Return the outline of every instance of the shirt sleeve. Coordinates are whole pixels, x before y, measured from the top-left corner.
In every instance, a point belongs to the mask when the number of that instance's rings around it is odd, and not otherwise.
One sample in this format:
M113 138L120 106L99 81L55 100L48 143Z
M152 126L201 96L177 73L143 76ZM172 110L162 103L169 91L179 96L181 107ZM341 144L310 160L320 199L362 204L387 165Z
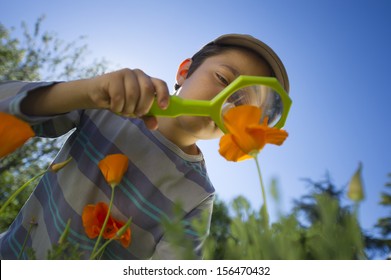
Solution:
M20 109L21 101L29 94L34 94L32 91L36 89L53 85L59 82L33 82L11 81L0 82L0 111L13 115L23 120L31 125L37 136L46 137L58 137L68 132L78 125L82 111L74 111L64 114L48 116L30 116L23 113Z
M192 252L189 253L198 259L202 259L202 247L209 234L211 219L213 208L214 195L211 195L206 199L196 208L187 214L181 222L184 228L185 235L184 238L189 241ZM155 251L151 259L160 260L165 260L186 259L188 247L171 243L169 237L163 236L156 246ZM195 229L192 225L194 220L197 220L197 223L202 223L201 229ZM171 238L175 238L172 235Z

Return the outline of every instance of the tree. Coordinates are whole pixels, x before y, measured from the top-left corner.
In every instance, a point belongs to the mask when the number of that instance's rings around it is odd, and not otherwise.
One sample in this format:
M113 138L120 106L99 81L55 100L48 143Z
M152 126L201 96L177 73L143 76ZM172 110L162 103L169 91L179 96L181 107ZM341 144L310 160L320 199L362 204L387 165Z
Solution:
M391 235L391 211L389 217L380 218L376 226L378 228L381 230L381 234L385 237ZM391 193L389 192L383 192L381 196L381 200L380 204L387 207L391 207ZM390 181L385 185L388 189L389 187L388 191L391 191L391 172L390 174L389 172L388 176L390 179Z
M216 244L214 248L212 259L223 259L225 252L225 246L224 246L228 239L231 235L230 227L231 219L228 212L228 207L218 197L214 202L212 217L211 219L210 236L215 240Z
M374 247L379 249L386 253L388 252L388 259L391 259L391 212L390 210L389 216L380 218L375 226L376 228L380 230L381 237L374 240ZM390 181L384 186L388 188L388 189L381 194L381 199L380 204L386 207L391 207L391 173L389 173L388 176Z
M23 21L21 25L23 33L22 38L15 38L12 34L15 28L7 28L0 22L0 81L11 80L23 80L27 81L42 80L67 80L90 77L101 74L108 68L108 63L105 59L95 60L90 63L85 62L88 55L88 46L82 41L86 38L82 36L69 43L60 40L54 32L42 31L44 16L40 16L31 31ZM48 163L52 160L66 137L55 139L34 138L18 150L0 161L0 184L1 188L0 199L0 205L20 186L40 170L47 167ZM31 192L26 191L16 198L7 210L0 223L0 232L6 230ZM34 187L32 183L30 190Z

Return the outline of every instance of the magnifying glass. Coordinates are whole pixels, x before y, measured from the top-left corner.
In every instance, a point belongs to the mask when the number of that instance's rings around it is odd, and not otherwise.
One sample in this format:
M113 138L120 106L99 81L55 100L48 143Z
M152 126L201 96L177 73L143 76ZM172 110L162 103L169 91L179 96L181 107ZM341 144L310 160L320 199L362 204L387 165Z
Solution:
M181 115L202 116L209 116L223 132L228 132L224 125L223 115L231 108L242 105L252 105L261 109L262 114L260 124L267 116L269 127L282 128L285 123L292 101L277 79L273 77L249 76L242 75L237 78L211 100L197 100L185 99L178 96L171 96L168 108L164 110L158 107L157 103L154 102L148 114L149 115L169 117L176 117Z

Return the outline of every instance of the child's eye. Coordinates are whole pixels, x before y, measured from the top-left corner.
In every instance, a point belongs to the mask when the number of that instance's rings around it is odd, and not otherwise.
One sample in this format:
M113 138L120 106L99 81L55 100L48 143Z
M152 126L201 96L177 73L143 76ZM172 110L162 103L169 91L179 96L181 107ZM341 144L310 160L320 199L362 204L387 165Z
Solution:
M218 73L216 73L216 76L223 85L228 86L229 84L229 83L223 76Z

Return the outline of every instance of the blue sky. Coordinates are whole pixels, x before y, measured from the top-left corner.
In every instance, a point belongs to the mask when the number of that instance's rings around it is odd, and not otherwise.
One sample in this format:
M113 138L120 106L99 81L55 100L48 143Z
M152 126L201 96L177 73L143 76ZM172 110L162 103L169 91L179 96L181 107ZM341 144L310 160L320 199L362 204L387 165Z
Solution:
M279 206L281 212L288 212L291 208L293 199L297 199L308 190L301 178L309 178L315 181L322 180L328 173L336 186L345 187L361 160L363 164L363 175L366 197L360 209L361 226L369 230L379 218L387 215L387 209L378 205L381 193L391 171L391 140L389 107L391 103L389 68L391 60L391 2L350 0L344 1L277 0L241 1L221 0L179 1L119 1L43 1L2 0L0 4L0 22L7 27L13 26L20 30L20 24L24 19L31 27L39 16L46 14L43 29L56 32L59 38L69 42L84 34L93 58L105 58L110 61L113 69L123 67L140 68L150 75L164 79L172 88L177 67L182 60L190 56L206 43L223 33L247 33L259 38L271 46L285 63L290 79L293 104L285 128L291 134L282 147L267 146L259 155L265 183L269 185L272 178L277 178L282 201ZM248 198L255 209L261 205L262 198L254 161L231 163L224 160L218 153L218 140L199 142L205 156L210 176L220 197L229 203L237 195L243 195ZM277 207L268 195L271 213Z

